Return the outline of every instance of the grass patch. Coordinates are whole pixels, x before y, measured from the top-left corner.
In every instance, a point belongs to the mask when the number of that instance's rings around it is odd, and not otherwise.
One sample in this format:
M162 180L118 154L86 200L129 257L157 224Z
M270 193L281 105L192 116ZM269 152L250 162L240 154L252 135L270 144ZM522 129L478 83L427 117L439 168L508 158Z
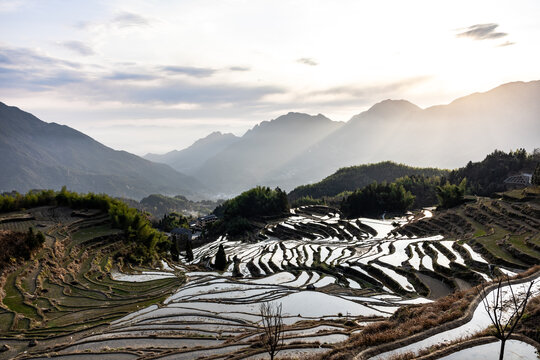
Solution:
M110 224L104 224L102 225L94 226L86 228L81 229L72 234L72 239L75 244L78 244L83 242L89 240L102 236L116 234L123 232L118 229L111 228Z

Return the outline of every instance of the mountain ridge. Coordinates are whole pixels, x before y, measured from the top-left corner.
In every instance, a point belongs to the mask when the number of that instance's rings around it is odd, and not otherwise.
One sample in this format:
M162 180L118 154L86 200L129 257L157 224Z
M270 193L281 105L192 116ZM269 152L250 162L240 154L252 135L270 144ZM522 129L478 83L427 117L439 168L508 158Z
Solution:
M113 196L141 198L154 192L162 192L173 195L180 194L197 197L204 188L197 180L175 171L167 165L154 163L122 150L114 150L100 143L83 133L64 125L43 122L33 115L18 108L0 102L0 150L3 155L0 159L0 165L5 171L0 176L0 189L4 191L16 190L22 192L38 188L58 189L65 184L71 190L82 192L105 192Z

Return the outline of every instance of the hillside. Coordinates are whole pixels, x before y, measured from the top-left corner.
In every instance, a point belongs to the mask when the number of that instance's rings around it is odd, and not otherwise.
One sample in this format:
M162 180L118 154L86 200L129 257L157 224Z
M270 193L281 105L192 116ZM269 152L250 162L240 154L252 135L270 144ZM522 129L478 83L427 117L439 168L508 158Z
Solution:
M148 154L143 157L148 160L160 163L164 163L169 165L178 171L190 175L194 173L208 160L239 140L238 137L230 133L213 132L204 138L198 140L189 147L179 151L175 150L162 155L156 154Z
M69 127L56 124L43 122L34 116L17 108L0 103L0 169L0 192L13 190L25 192L31 189L58 189L65 184L72 191L104 193L114 196L141 198L152 193L177 194L184 194L188 196L195 196L204 188L197 180L177 172L167 165L154 163L124 151L117 151L105 146L86 135Z
M434 168L417 168L388 161L380 163L348 167L340 169L333 174L314 184L303 185L296 188L288 194L289 199L293 201L306 196L314 198L331 197L345 191L352 191L365 186L374 182L380 183L384 181L391 182L400 177L416 175L420 175L428 177L433 176L444 176L448 174L448 171Z
M223 202L223 200L213 201L209 200L193 201L188 199L183 196L179 195L172 197L165 196L160 194L152 194L138 201L130 199L119 199L131 207L150 213L154 218L160 218L169 213L174 212L188 216L190 215L195 216L210 214L215 208Z

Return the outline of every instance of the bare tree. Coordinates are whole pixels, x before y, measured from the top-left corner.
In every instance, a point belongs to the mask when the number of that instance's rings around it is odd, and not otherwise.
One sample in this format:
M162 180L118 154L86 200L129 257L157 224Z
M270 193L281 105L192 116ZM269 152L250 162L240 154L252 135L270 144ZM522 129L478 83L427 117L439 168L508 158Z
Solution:
M283 348L283 340L284 334L283 329L282 304L275 305L268 302L260 304L260 312L262 320L262 324L264 332L262 336L262 342L270 356L270 359L273 360L275 356Z
M498 277L496 289L492 290L490 296L486 290L486 286L482 285L480 293L484 307L491 321L495 328L495 335L501 342L499 360L504 359L504 353L506 340L510 337L524 313L528 301L530 297L534 281L531 281L528 288L524 285L521 293L514 292L508 276L506 276L506 282L502 277Z

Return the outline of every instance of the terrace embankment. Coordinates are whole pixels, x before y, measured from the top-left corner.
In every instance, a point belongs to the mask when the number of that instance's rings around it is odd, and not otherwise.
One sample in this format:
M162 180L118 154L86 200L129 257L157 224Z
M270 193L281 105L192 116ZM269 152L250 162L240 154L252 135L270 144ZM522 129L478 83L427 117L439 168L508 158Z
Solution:
M183 283L182 275L145 283L130 283L112 280L110 270L116 266L115 254L125 246L123 233L111 227L108 215L97 210L80 211L74 212L70 208L46 206L1 216L11 221L0 221L0 230L11 232L25 232L31 227L42 232L46 237L44 245L34 253L31 259L3 269L1 278L0 337L10 344L11 350L0 354L0 358L8 358L32 345L35 350L55 342L57 338L68 335L76 338L78 332L99 327L136 310L161 301ZM132 272L139 269L127 268Z

